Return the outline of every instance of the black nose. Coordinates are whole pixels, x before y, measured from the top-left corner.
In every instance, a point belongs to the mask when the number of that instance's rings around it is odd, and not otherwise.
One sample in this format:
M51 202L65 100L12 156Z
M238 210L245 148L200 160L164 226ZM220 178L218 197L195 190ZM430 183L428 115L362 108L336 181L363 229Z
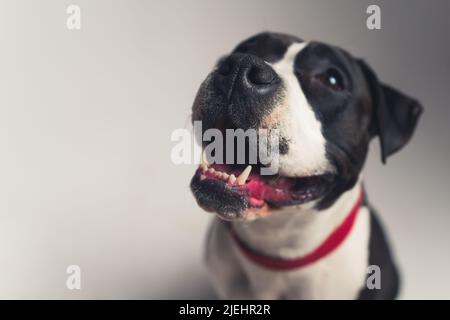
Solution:
M241 97L258 96L264 95L272 91L276 87L280 80L273 68L261 59L253 55L233 53L222 62L217 71L216 81L216 86L229 98L235 93Z

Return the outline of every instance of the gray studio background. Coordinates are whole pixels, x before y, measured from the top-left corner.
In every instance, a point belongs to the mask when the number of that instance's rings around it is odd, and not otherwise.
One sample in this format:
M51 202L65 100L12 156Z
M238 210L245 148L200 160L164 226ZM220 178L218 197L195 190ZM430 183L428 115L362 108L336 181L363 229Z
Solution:
M199 85L219 56L231 50L238 41L262 30L281 31L342 46L357 56L366 58L383 80L420 99L426 109L414 139L402 152L389 159L387 166L381 166L377 143L373 143L366 169L366 182L371 201L380 211L396 251L404 279L402 298L450 298L450 236L449 183L450 127L449 84L450 62L449 20L450 4L446 1L143 1L86 1L12 1L0 0L0 298L206 298L211 296L202 262L202 244L210 216L198 209L187 187L195 166L174 166L170 160L170 135L175 128L188 127L191 103ZM382 8L382 30L370 31L365 28L366 7L374 2ZM67 31L65 9L70 3L81 6L82 27L80 31ZM66 287L66 266L78 264L82 271L82 290L70 292Z

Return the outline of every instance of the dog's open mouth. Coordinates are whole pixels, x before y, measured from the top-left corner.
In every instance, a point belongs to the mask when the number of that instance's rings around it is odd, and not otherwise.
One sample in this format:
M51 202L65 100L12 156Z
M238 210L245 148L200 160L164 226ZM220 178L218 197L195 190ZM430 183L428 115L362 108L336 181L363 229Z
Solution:
M333 179L332 174L326 174L303 177L286 177L278 175L260 175L257 167L253 170L251 165L230 165L214 164L210 165L203 163L198 168L191 182L191 188L200 206L206 210L218 213L221 217L230 219L237 218L250 219L256 216L265 216L275 209L286 206L303 204L318 199L326 193Z

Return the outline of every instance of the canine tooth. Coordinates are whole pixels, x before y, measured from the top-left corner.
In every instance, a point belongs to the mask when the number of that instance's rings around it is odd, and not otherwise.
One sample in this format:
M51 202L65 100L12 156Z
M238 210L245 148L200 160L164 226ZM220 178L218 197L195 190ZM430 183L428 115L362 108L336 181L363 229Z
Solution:
M202 152L201 159L201 163L206 165L207 167L209 163L208 164L208 160L204 149Z
M247 179L250 174L252 169L251 165L248 165L241 174L237 178L237 183L241 185L245 183Z
M215 172L215 169L213 168L209 168L208 170L209 174L210 172L211 174Z
M234 174L231 174L228 179L228 183L229 182L232 184L234 184L236 180L236 178Z
M222 173L222 179L227 180L228 180L229 176L227 173Z

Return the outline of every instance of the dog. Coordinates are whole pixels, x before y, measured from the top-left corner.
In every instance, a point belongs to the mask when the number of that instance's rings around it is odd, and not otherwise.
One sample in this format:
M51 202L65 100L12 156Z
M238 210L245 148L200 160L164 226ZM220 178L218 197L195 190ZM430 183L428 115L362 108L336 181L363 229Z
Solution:
M315 41L308 42L287 34L264 32L243 41L228 55L222 58L201 85L192 107L192 121L201 121L203 133L209 129L277 129L279 140L278 170L276 174L264 176L248 165L202 163L193 176L190 187L199 206L216 215L208 234L206 246L206 262L213 287L221 299L395 299L399 290L399 273L384 232L376 213L369 204L363 185L362 170L371 140L376 137L380 140L382 162L403 147L411 138L423 109L418 101L381 82L367 63L338 47ZM374 289L367 286L369 265L380 269L381 285Z

